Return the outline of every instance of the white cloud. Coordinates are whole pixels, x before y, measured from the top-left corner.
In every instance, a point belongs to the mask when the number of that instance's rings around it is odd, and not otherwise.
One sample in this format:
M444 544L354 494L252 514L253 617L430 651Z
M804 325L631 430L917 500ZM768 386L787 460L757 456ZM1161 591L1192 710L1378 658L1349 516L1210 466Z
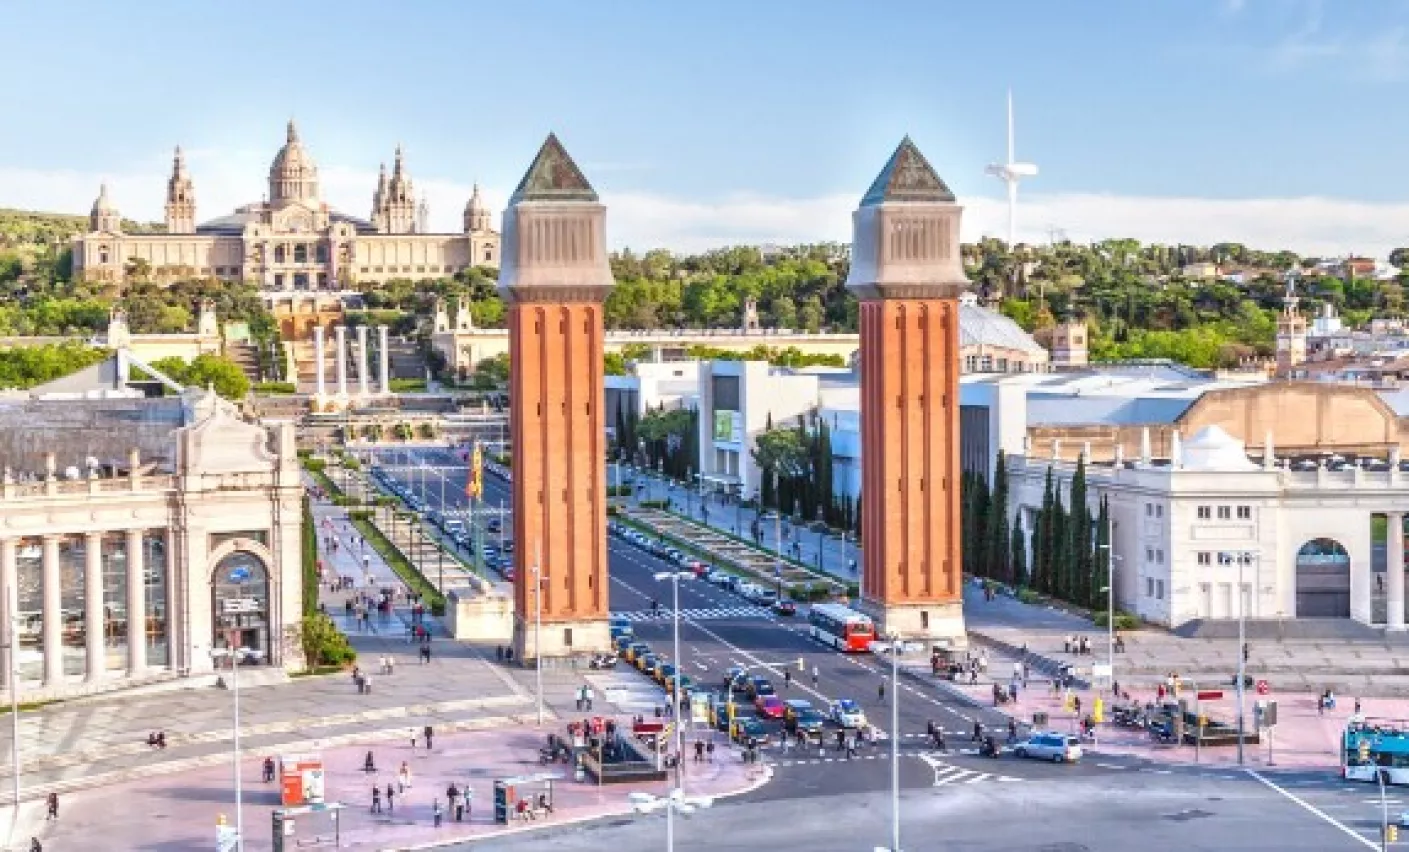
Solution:
M1389 204L1320 197L1245 199L1150 197L1091 194L1026 195L1019 200L1019 240L1045 243L1054 230L1077 242L1124 236L1147 242L1198 244L1235 241L1266 250L1290 249L1307 255L1369 254L1382 257L1392 248L1409 244L1409 204ZM852 194L809 198L784 198L742 193L713 199L691 199L639 193L605 193L611 245L642 250L659 246L687 252L739 243L844 241L850 238L850 213L866 187ZM70 170L45 172L0 166L0 206L82 214L90 208L100 182L107 180L110 195L125 217L160 221L169 160L165 155L109 174ZM226 214L240 204L259 200L267 184L268 154L200 150L187 152L202 220ZM354 215L367 216L376 180L375 171L326 165L321 169L322 194L332 206ZM427 177L416 182L429 199L433 229L458 232L470 185ZM965 198L964 239L1006 234L1006 204L992 197ZM492 210L502 209L510 188L485 186L482 190Z

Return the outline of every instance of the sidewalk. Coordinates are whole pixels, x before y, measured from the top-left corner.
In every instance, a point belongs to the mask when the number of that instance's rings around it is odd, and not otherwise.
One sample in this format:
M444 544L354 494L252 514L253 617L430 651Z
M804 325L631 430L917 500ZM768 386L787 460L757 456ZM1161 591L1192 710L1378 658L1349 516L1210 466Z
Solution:
M629 813L628 795L636 791L664 795L669 783L597 785L573 780L571 766L540 766L536 754L548 731L564 733L559 724L540 730L525 726L435 737L430 751L420 739L412 749L409 725L398 740L350 745L321 752L326 771L326 801L346 804L338 822L339 849L413 849ZM217 817L224 814L232 826L236 824L229 764L172 775L137 779L63 797L60 820L40 825L46 849L110 848L173 850L213 848ZM553 785L554 813L528 823L494 824L493 789L494 780L554 771L564 777ZM272 849L271 814L278 806L277 787L260 781L263 756L277 752L251 749L243 763L245 848L252 851ZM765 780L730 750L717 752L715 763L682 763L687 796L721 796L740 792ZM295 837L285 837L286 848L300 848L320 839L331 845L335 825L326 815L298 817ZM370 812L371 790L375 784L384 794L404 761L411 769L413 786L394 798L394 808L378 815ZM471 792L471 810L466 822L454 822L445 798L450 783ZM518 789L519 798L536 797L545 785L527 783ZM439 828L434 826L432 803L439 801L448 817ZM377 772L361 771L368 750L374 755Z

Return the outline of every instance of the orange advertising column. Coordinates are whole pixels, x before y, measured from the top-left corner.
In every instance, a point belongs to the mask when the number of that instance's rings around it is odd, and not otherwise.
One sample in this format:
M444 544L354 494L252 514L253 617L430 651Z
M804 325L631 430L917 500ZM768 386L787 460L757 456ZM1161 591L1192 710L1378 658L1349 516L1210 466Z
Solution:
M504 215L504 249L499 287L506 302L510 349L510 402L515 589L514 649L520 661L580 656L609 650L606 527L603 330L602 304L613 285L605 242L605 207L555 137L550 136L519 185Z
M879 618L881 634L953 648L967 645L962 609L959 431L959 294L968 286L959 252L960 206L908 137L897 149L854 214L853 264L847 284L860 301L860 367L862 438L862 606Z

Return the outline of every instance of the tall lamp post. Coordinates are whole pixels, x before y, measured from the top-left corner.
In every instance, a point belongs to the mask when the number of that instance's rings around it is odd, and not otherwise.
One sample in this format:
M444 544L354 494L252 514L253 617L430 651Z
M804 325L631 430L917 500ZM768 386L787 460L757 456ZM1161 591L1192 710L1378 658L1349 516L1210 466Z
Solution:
M1238 646L1237 651L1238 665L1236 677L1237 715L1237 759L1240 766L1244 763L1244 715L1246 650L1245 627L1247 596L1244 584L1244 567L1256 558L1256 553L1249 551L1219 552L1219 563L1226 565L1236 561L1238 569L1237 594L1238 602Z
M240 698L238 672L241 660L245 658L263 656L257 651L243 647L237 648L211 648L211 656L216 659L229 658L231 667L231 686L233 698L233 747L236 841L236 852L243 852L245 836L243 830L242 805L241 751L240 730Z
M1114 650L1115 646L1114 637L1114 576L1116 564L1124 558L1113 553L1113 541L1106 544L1099 545L1099 549L1106 551L1108 566L1107 584L1104 590L1107 594L1108 633L1108 662L1109 674L1113 691L1116 683L1114 673Z
M891 689L891 797L892 803L891 852L901 852L900 839L900 826L899 721L898 707L899 701L898 664L902 640L898 632L891 632L890 637L892 664Z
M676 703L677 708L682 695L680 684L681 672L683 661L680 655L679 626L680 622L679 591L679 581L684 580L693 580L695 575L691 572L677 571L656 572L653 577L658 581L670 580L672 587L673 644L672 656L674 660L674 676L675 688L671 700ZM674 745L676 757L676 789L683 789L681 774L680 758L683 752L681 736L682 721L677 716L677 722L674 726Z
M542 611L541 593L543 578L540 573L540 546L535 542L534 560L530 568L534 583L535 624L534 629L534 663L536 686L536 703L537 725L542 728L544 720L543 687L541 659L541 633Z
M672 790L665 796L660 797L643 792L629 794L628 799L635 811L641 815L664 809L667 813L667 852L674 852L674 835L673 816L677 810L683 816L687 816L699 809L711 807L713 799L709 797L689 798L685 797L683 791L677 788Z
M6 621L8 636L8 669L6 674L10 695L11 730L12 740L12 776L14 813L12 825L18 825L21 789L21 770L18 693L19 689L17 656L19 652L18 629L18 620L15 616L11 602L17 600L17 590L4 590L6 597Z

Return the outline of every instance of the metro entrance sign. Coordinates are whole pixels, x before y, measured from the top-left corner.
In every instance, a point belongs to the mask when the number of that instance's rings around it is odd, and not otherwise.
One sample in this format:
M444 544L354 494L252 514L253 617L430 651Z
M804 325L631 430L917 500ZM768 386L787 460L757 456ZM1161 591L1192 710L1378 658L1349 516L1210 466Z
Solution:
M1201 701L1218 700L1223 698L1224 694L1222 690L1201 690L1196 692L1196 696L1197 700Z

